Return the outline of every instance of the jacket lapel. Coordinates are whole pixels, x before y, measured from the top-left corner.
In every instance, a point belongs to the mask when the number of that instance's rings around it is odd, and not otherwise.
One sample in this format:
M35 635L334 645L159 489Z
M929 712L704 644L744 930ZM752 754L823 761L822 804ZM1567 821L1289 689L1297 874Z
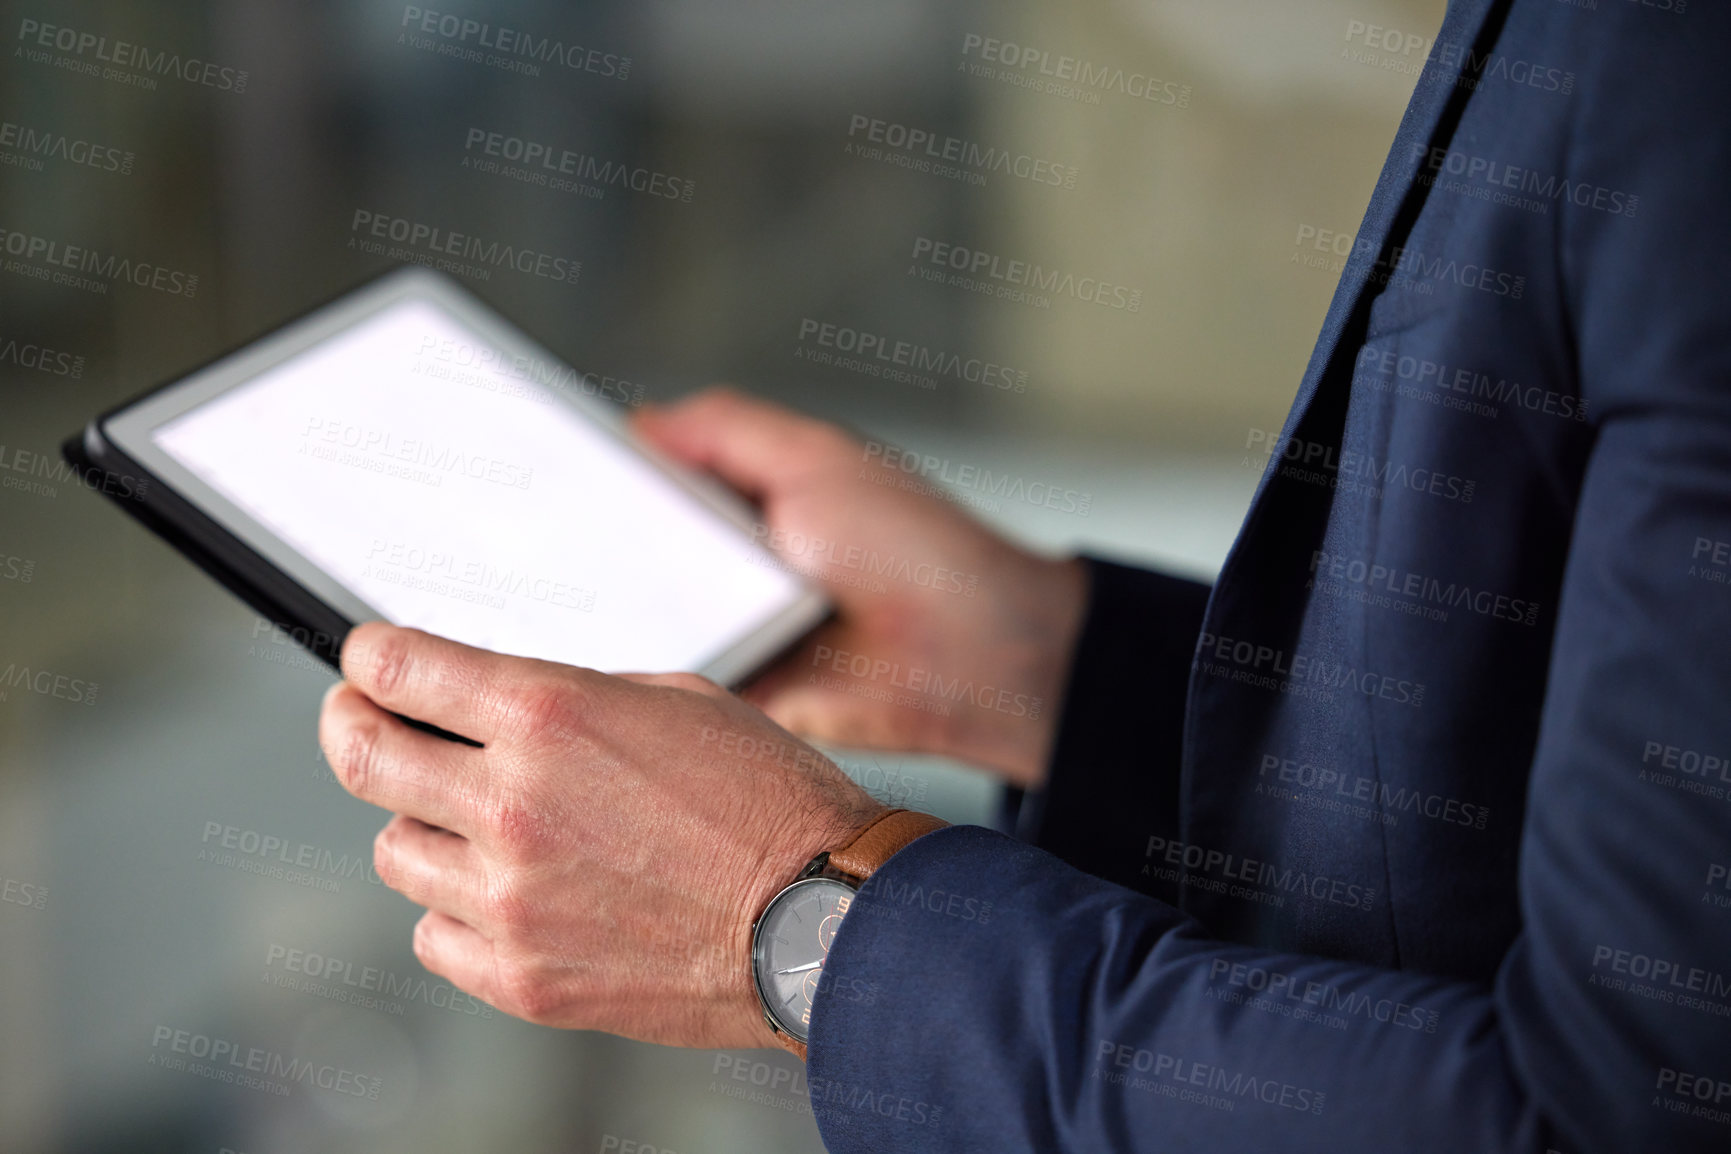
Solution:
M1452 0L1426 66L1406 111L1370 201L1293 404L1282 431L1282 443L1293 435L1308 412L1351 319L1366 300L1366 288L1402 207L1410 196L1422 201L1425 190L1413 185L1422 150L1432 142L1449 99L1459 87L1472 50L1483 52L1477 41L1487 16L1498 0ZM1251 507L1253 513L1278 469L1264 473ZM1438 53L1453 63L1437 63Z
M1403 245L1427 193L1414 179L1426 148L1451 136L1478 72L1482 70L1511 0L1453 0L1390 150L1291 409L1236 540L1211 592L1203 626L1204 636L1248 637L1276 646L1298 636L1305 611L1305 595L1274 578L1299 550L1312 548L1321 537L1332 504L1330 491L1283 474L1280 452L1292 440L1339 444L1358 342L1364 338L1378 271L1391 244ZM1205 721L1210 715L1230 733L1259 729L1273 718L1247 712L1243 691L1217 677L1205 676L1199 661L1193 663L1188 687L1181 778L1181 827L1185 836L1209 836L1231 766L1218 764L1203 773L1198 764L1209 757L1232 759L1233 740L1212 741Z

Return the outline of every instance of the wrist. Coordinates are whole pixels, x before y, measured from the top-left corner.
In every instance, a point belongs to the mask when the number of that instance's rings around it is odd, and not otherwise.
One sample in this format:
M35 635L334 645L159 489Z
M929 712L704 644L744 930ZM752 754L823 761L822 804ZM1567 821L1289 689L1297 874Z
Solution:
M829 950L852 908L862 886L892 857L911 842L948 824L930 815L903 809L886 809L845 842L817 853L795 877L768 900L751 928L750 970L767 1036L804 1060L814 1002L826 987L824 979Z
M1085 615L1089 583L1086 563L1079 557L1056 559L1019 551L1020 559L1007 563L1004 572L1020 572L1005 616L1009 625L991 643L999 676L971 707L957 710L959 724L952 727L947 747L936 752L997 770L1009 783L1028 790L1043 787L1056 735L1075 650Z

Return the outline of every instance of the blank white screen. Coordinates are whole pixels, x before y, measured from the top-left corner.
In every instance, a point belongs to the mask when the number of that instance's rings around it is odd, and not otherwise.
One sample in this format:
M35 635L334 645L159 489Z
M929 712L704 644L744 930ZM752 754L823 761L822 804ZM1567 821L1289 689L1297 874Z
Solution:
M616 671L697 670L796 601L804 590L742 532L524 373L477 366L490 346L467 325L433 304L411 299L396 304L153 430L152 439L162 450L391 621L493 650Z

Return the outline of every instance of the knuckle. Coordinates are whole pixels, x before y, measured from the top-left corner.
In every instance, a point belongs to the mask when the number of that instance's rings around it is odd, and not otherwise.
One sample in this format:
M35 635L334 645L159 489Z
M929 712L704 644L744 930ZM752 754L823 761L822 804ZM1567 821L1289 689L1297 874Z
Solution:
M334 768L349 791L358 797L371 797L384 775L384 756L382 750L382 735L376 723L362 722L350 726L340 739L339 751Z
M428 969L438 973L436 964L438 960L430 920L424 916L416 922L412 932L411 947L416 958Z
M370 646L367 658L371 680L379 694L385 696L395 695L406 683L412 670L411 648L406 635L393 630L382 640L376 641Z
M546 1018L557 1008L559 999L555 988L532 968L514 960L506 960L499 963L496 981L504 1009L515 1016L533 1022Z
M518 890L506 882L493 880L486 886L481 899L482 912L489 925L497 929L515 932L520 932L528 928L532 919L531 905Z
M548 820L536 804L514 791L501 791L484 803L481 816L483 826L492 841L505 851L533 859L550 848L551 840Z
M575 687L558 681L538 681L513 690L502 698L496 710L501 730L519 738L561 735L577 728L582 718L582 692Z
M720 685L709 678L694 673L680 672L667 675L666 684L674 688L707 695L724 691Z
M394 888L397 836L395 832L395 824L391 823L382 828L375 837L373 845L374 870L385 884Z

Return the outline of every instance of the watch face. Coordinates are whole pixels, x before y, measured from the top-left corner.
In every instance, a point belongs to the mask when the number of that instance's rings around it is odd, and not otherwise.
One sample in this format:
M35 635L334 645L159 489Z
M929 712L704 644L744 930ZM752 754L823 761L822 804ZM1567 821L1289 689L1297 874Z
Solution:
M811 1007L836 930L856 897L853 887L827 878L811 878L794 883L773 900L758 923L753 942L753 965L760 996L777 1026L802 1043L808 1039Z

